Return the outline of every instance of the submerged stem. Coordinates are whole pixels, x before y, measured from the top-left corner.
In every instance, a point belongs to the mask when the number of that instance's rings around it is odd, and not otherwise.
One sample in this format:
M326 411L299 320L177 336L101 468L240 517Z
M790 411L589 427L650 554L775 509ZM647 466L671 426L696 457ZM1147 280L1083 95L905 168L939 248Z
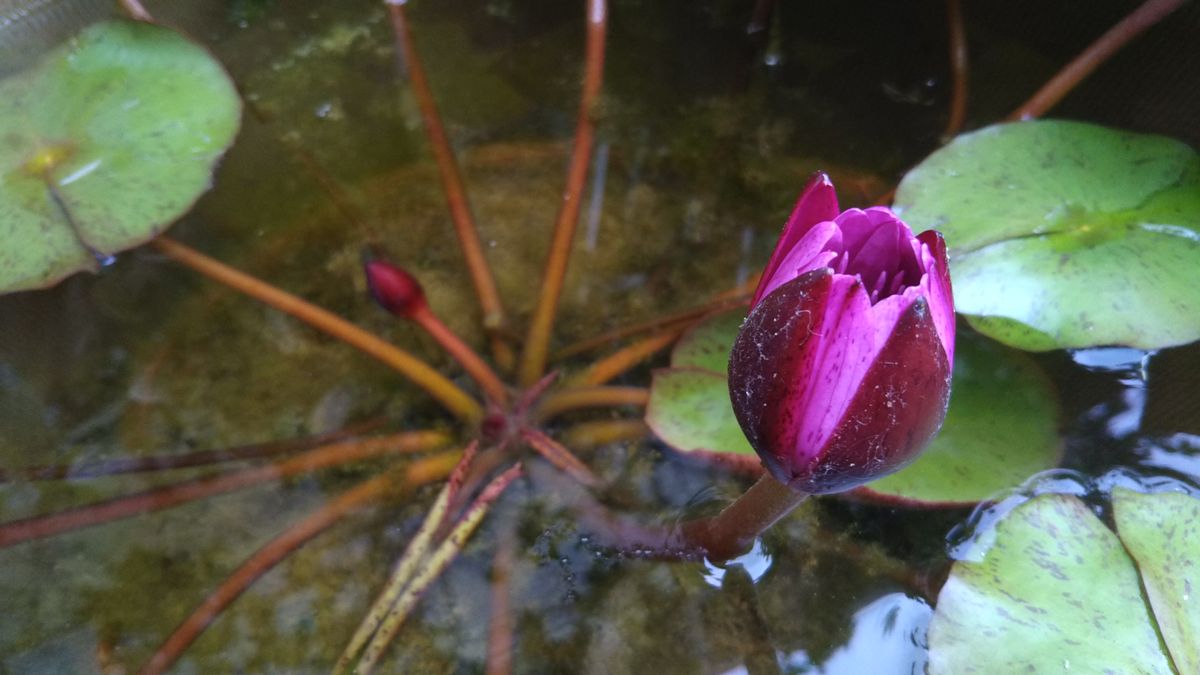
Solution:
M635 342L595 362L587 369L571 380L570 384L576 387L593 387L607 383L675 342L685 330L685 326L678 326Z
M1187 0L1148 0L1107 31L1064 67L1028 100L1009 115L1007 120L1021 120L1039 117L1055 105L1092 72L1126 44L1182 6Z
M620 386L597 386L561 390L548 395L536 409L535 418L542 421L550 419L563 413L579 409L605 407L635 406L644 407L649 401L649 390L644 387Z
M249 487L258 484L336 465L389 454L425 451L444 445L450 440L440 432L424 431L403 433L374 439L342 442L318 448L281 462L253 468L216 474L87 505L43 516L38 516L0 524L0 547L8 546L180 505L192 501Z
M949 57L953 86L949 117L942 134L943 140L947 141L954 137L961 130L966 118L969 75L967 41L961 0L946 0L948 29Z
M156 675L170 668L203 631L243 592L255 581L292 553L355 509L383 495L396 485L396 472L390 471L358 485L329 502L290 527L257 551L220 584L174 631L139 671L139 675ZM414 462L401 471L404 477L399 482L401 487L408 489L431 482L447 474L457 460L459 452L449 452Z
M482 418L483 411L478 402L422 360L330 312L247 274L222 263L166 236L160 236L150 244L172 259L216 281L248 295L348 344L386 364L407 377L463 421L474 423Z
M402 2L387 0L396 43L402 55L405 69L418 105L428 140L437 164L443 188L463 256L474 286L484 317L484 326L490 336L493 354L502 369L510 368L514 359L511 348L501 337L500 332L505 322L505 312L468 202L465 187L410 30Z
M548 356L548 346L572 246L581 203L583 187L591 157L595 128L592 113L601 88L603 74L607 12L606 0L587 0L586 43L585 71L572 153L563 199L556 221L538 300L528 331L518 373L520 383L524 386L532 385L543 376Z

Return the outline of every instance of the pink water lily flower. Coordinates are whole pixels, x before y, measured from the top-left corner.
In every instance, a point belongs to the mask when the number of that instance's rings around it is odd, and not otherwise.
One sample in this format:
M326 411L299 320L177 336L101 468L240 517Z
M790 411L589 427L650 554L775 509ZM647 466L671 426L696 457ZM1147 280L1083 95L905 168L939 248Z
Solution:
M939 232L927 231L917 235L887 207L839 211L834 188L827 175L817 174L804 190L760 280L749 314L732 348L729 366L730 395L740 425L773 477L797 490L810 493L840 492L891 473L911 461L939 430L948 404L955 332L954 310L945 244Z

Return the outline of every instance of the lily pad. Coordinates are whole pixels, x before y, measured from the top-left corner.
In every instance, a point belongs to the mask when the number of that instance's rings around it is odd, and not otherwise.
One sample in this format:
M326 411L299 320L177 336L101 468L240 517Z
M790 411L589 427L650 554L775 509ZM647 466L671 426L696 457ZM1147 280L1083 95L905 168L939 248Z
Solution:
M941 432L911 466L861 488L859 494L878 498L941 503L948 505L974 503L987 499L1002 490L1021 484L1031 475L1056 466L1061 456L1060 411L1054 386L1038 365L1023 353L961 330L957 342L950 405Z
M113 21L94 25L47 55L37 66L0 82L0 292L45 287L76 271L93 268L111 255L149 240L170 225L210 186L212 168L238 132L241 102L226 72L204 49L167 28L139 22Z
M929 631L929 673L1012 672L1116 672L1157 673L1196 672L1195 629L1200 623L1200 606L1188 600L1195 571L1192 563L1200 554L1200 537L1194 520L1200 513L1200 500L1180 493L1140 494L1118 487L1112 494L1118 533L1109 529L1075 496L1046 493L1023 503L994 525L994 536L976 540L987 550L970 552L981 559L957 561L941 591Z
M1060 412L1052 383L1029 357L979 336L960 330L949 411L941 432L916 462L897 473L856 490L854 494L867 499L917 506L955 506L978 502L1024 481L1031 475L1057 465L1060 455ZM656 371L646 417L648 425L665 442L683 453L702 452L706 456L743 467L758 463L736 420L730 403L725 368L728 353L745 314L740 310L717 315L699 325L680 341L672 355L672 368Z
M1137 564L1145 590L1167 648L1179 673L1200 673L1200 598L1196 594L1200 587L1200 500L1182 493L1145 494L1117 487L1113 493L1114 518L1120 538Z
M934 228L942 231L950 248L957 308L977 330L1013 346L1031 351L1119 344L1150 350L1200 339L1200 197L1200 156L1186 144L1163 137L1127 133L1087 124L1064 121L1030 121L992 126L960 137L929 157L906 176L898 188L895 208L914 229Z

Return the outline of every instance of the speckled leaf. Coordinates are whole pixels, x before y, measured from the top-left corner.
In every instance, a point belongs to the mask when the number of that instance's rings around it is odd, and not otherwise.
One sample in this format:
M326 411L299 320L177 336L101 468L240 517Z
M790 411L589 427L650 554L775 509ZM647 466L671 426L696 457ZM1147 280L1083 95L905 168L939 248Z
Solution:
M943 232L951 251L956 307L979 330L1012 346L1036 350L1118 344L1150 349L1191 342L1200 336L1200 219L1200 156L1185 144L1162 137L1133 134L1075 122L1037 121L997 125L963 135L925 160L905 177L898 189L895 208L914 229L936 228Z
M724 375L693 368L671 368L659 370L654 373L646 416L647 423L662 440L681 452L703 451L755 456L734 415L729 396L727 379Z
M957 343L950 406L940 434L912 465L861 488L860 495L909 502L943 503L949 505L979 502L1025 481L1030 475L1057 466L1062 443L1058 432L1060 413L1053 385L1037 365L1024 354L961 330Z
M213 165L232 141L239 125L240 101L227 74L205 50L169 29L145 23L116 21L93 25L51 53L34 68L0 82L0 292L47 286L78 270L94 268L99 259L151 239L178 218L210 184Z
M981 562L957 561L941 591L928 633L931 675L977 673L1071 672L1090 673L1173 673L1144 602L1135 565L1118 539L1081 501L1069 495L1045 494L1020 505L996 524L995 537Z
M676 368L699 368L723 375L727 374L730 351L735 338L746 316L746 309L737 309L710 317L687 332L678 342L674 348L671 357L671 365Z
M1144 494L1117 487L1113 492L1113 510L1119 536L1137 563L1146 592L1169 652L1180 673L1200 673L1200 574L1200 500L1182 493Z

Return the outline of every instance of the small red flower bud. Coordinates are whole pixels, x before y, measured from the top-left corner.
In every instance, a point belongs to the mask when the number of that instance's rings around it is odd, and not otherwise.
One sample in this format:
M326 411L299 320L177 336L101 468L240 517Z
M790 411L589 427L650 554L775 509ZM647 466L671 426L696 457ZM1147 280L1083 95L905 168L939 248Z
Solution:
M367 260L363 265L370 292L377 303L393 314L403 318L411 318L419 311L426 307L425 295L419 282L409 273L403 269L383 260Z

